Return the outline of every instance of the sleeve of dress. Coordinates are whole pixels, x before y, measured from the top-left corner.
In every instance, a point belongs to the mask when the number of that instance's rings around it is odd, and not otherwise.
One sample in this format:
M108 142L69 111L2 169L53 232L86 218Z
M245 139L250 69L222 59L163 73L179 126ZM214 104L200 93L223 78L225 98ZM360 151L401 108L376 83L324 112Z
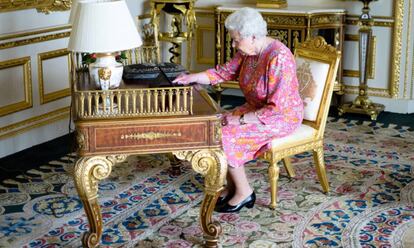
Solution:
M295 90L293 89L289 89L290 86L296 87L291 83L296 77L296 67L288 61L294 57L279 52L278 56L273 57L269 62L268 65L267 75L266 75L268 83L267 84L267 98L266 103L263 107L256 110L255 114L260 121L264 124L268 124L275 123L280 120L285 118L286 115L290 115L285 111L289 111L289 97L290 93L289 90Z
M222 65L217 65L216 68L210 69L206 71L208 77L211 85L214 85L224 81L237 80L237 79L241 65L244 59L244 56L239 52L237 52L232 59L228 62Z

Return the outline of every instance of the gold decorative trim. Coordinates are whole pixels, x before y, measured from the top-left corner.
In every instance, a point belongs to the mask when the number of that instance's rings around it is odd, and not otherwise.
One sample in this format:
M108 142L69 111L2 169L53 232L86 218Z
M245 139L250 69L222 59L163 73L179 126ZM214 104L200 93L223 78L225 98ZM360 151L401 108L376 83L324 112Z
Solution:
M38 54L38 76L39 88L40 104L44 104L55 100L70 96L70 90L69 85L67 88L49 93L45 93L44 90L45 90L43 76L43 61L46 60L55 58L63 56L67 56L68 66L68 81L70 81L70 71L71 65L70 52L65 48L63 49L55 50Z
M392 28L394 24L394 21L392 20L390 21L374 21L372 26L383 27L388 27ZM346 19L345 24L348 25L353 25L357 26L360 20Z
M394 11L393 11L395 19L393 32L392 43L392 49L391 58L392 64L391 68L390 87L390 97L394 98L398 97L399 88L400 74L400 69L402 53L402 34L403 28L404 6L404 0L395 0L394 3Z
M260 8L274 8L278 9L279 8L286 8L287 6L287 1L285 0L257 0L256 6Z
M178 137L182 136L181 132L174 132L170 133L166 132L165 133L155 132L148 132L146 133L135 133L125 134L121 135L120 139L123 140L138 140L142 139L151 140L163 138L174 137Z
M56 121L67 118L69 117L70 109L69 107L65 107L58 109L42 115L38 116L32 117L28 119L15 123L0 128L0 139L2 139L13 136L44 125L50 124Z
M394 18L393 16L381 16L373 15L373 17L372 15L373 19L377 19L378 21L378 19L385 20L392 20L393 22ZM348 20L348 18L356 19L359 19L359 15L348 14L346 15Z
M33 104L32 93L32 88L31 69L30 56L25 57L4 61L0 62L0 70L8 69L12 67L23 66L24 89L24 100L20 102L15 103L0 107L0 116L2 116L29 108L31 108Z
M72 28L71 27L70 23L69 25L65 25L48 28L40 29L34 31L20 32L11 34L1 35L0 36L0 41L4 40L13 39L29 36L30 36L47 33L59 31Z
M369 96L384 97L389 98L390 96L389 90L388 89L378 88L369 87L367 91ZM359 90L359 86L350 85L346 85L345 90L344 90L346 94L354 94L358 95Z
M204 43L203 39L204 37L203 32L206 31L212 31L214 34L214 27L213 27L206 25L198 25L197 28L196 33L196 37L197 55L196 60L198 64L214 64L214 57L209 57L211 58L205 57L203 55Z
M65 38L70 36L70 32L64 32L60 33L53 34L37 37L21 40L8 42L2 43L0 45L0 50L9 48L21 46L36 43L43 42L56 39L60 39Z
M0 12L16 11L20 10L36 8L38 12L46 13L47 14L53 11L65 11L70 9L71 8L72 0L26 0L22 1L8 0L2 0L0 3Z
M376 36L372 36L372 45L368 54L369 57L368 62L368 78L370 79L374 79L375 77L376 65L375 60L376 62L376 52L377 38ZM344 68L343 73L343 77L354 77L359 78L359 70L345 70ZM346 34L345 37L345 41L359 42L359 35L350 34Z
M409 59L411 39L411 31L407 32L406 46L405 57L404 77L404 81L403 98L405 99L409 99L408 96L408 87L409 81L408 83L409 71ZM408 16L408 23L407 30L411 30L412 20L413 19L411 14L412 6L412 0L409 0L408 7L409 11ZM413 60L411 60L412 65L413 64Z

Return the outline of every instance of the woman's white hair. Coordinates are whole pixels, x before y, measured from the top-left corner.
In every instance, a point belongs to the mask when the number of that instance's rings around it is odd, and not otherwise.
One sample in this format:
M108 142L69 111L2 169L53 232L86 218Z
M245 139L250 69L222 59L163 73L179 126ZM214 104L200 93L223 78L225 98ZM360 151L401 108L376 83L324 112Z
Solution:
M264 20L261 14L257 10L248 7L244 7L231 14L226 18L225 23L225 27L229 30L238 32L242 38L246 38L250 36L254 36L259 38L267 35L267 24Z

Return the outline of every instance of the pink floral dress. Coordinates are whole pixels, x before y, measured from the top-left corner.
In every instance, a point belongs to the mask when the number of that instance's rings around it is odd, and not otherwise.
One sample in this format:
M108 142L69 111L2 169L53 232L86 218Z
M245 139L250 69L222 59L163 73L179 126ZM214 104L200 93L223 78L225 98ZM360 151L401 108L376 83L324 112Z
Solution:
M266 47L262 53L257 56L248 56L238 52L235 55L232 60L223 65L219 65L214 69L207 70L207 74L212 85L225 81L232 80L237 80L246 100L245 104L236 108L226 115L240 115L253 111L261 122L260 124L228 125L222 127L222 140L223 148L228 160L229 166L238 167L251 160L257 158L274 138L283 137L293 132L301 123L303 119L303 104L299 94L295 60L289 49L282 43L276 40Z

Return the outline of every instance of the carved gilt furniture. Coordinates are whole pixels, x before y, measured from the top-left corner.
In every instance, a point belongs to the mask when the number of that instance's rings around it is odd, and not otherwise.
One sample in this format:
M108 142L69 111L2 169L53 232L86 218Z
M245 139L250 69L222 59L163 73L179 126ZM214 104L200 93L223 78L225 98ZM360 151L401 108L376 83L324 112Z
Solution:
M169 50L173 55L170 60L170 62L179 64L181 61L181 46L183 42L187 42L187 58L191 57L192 44L192 40L196 27L196 18L194 8L195 0L150 0L151 8L151 24L153 25L154 31L160 41L170 42L173 46ZM163 12L172 15L170 26L171 26L171 31L161 32L160 16ZM190 68L191 60L187 59L187 64L186 68Z
M302 42L309 38L317 36L323 36L327 42L342 52L343 47L344 33L345 9L316 9L312 7L298 6L289 6L286 8L277 9L265 8L257 8L253 5L244 4L242 5L229 5L217 7L215 11L215 28L216 32L215 59L215 64L222 64L230 60L234 53L234 48L232 48L232 41L229 34L224 25L225 19L233 12L243 7L250 7L255 8L260 11L268 25L268 35L278 39L286 45L294 52L296 42ZM230 81L219 84L215 88L220 103L221 93L224 89L229 88L237 89L239 84L235 81ZM339 95L343 94L343 85L341 84L342 70L340 64L337 76L337 80L334 87L334 91Z
M294 172L288 158L290 156L308 151L312 151L318 177L325 193L329 191L329 185L326 174L324 162L323 143L324 132L333 91L335 79L338 69L341 53L332 46L328 45L322 37L318 36L315 38L296 45L295 56L301 97L304 102L304 120L301 126L293 133L283 138L274 139L271 143L269 149L265 152L264 157L269 163L268 171L271 188L271 201L270 206L272 209L276 208L277 186L277 182L279 175L279 168L277 164L282 158L289 176L294 177Z
M79 158L76 162L74 172L74 179L76 188L85 210L89 224L89 231L82 237L82 242L85 247L97 247L101 240L104 225L98 198L98 183L109 176L116 164L123 161L131 154L173 153L177 158L190 161L193 169L205 176L205 195L200 210L200 221L207 247L217 247L218 238L222 232L220 224L212 219L212 213L219 194L223 187L224 180L227 170L227 163L221 148L221 128L219 118L216 114L218 107L205 91L196 89L191 86L163 87L150 88L146 87L121 84L121 88L106 91L90 89L87 71L79 65L77 73L73 73L72 95L73 99L73 112L76 128Z

